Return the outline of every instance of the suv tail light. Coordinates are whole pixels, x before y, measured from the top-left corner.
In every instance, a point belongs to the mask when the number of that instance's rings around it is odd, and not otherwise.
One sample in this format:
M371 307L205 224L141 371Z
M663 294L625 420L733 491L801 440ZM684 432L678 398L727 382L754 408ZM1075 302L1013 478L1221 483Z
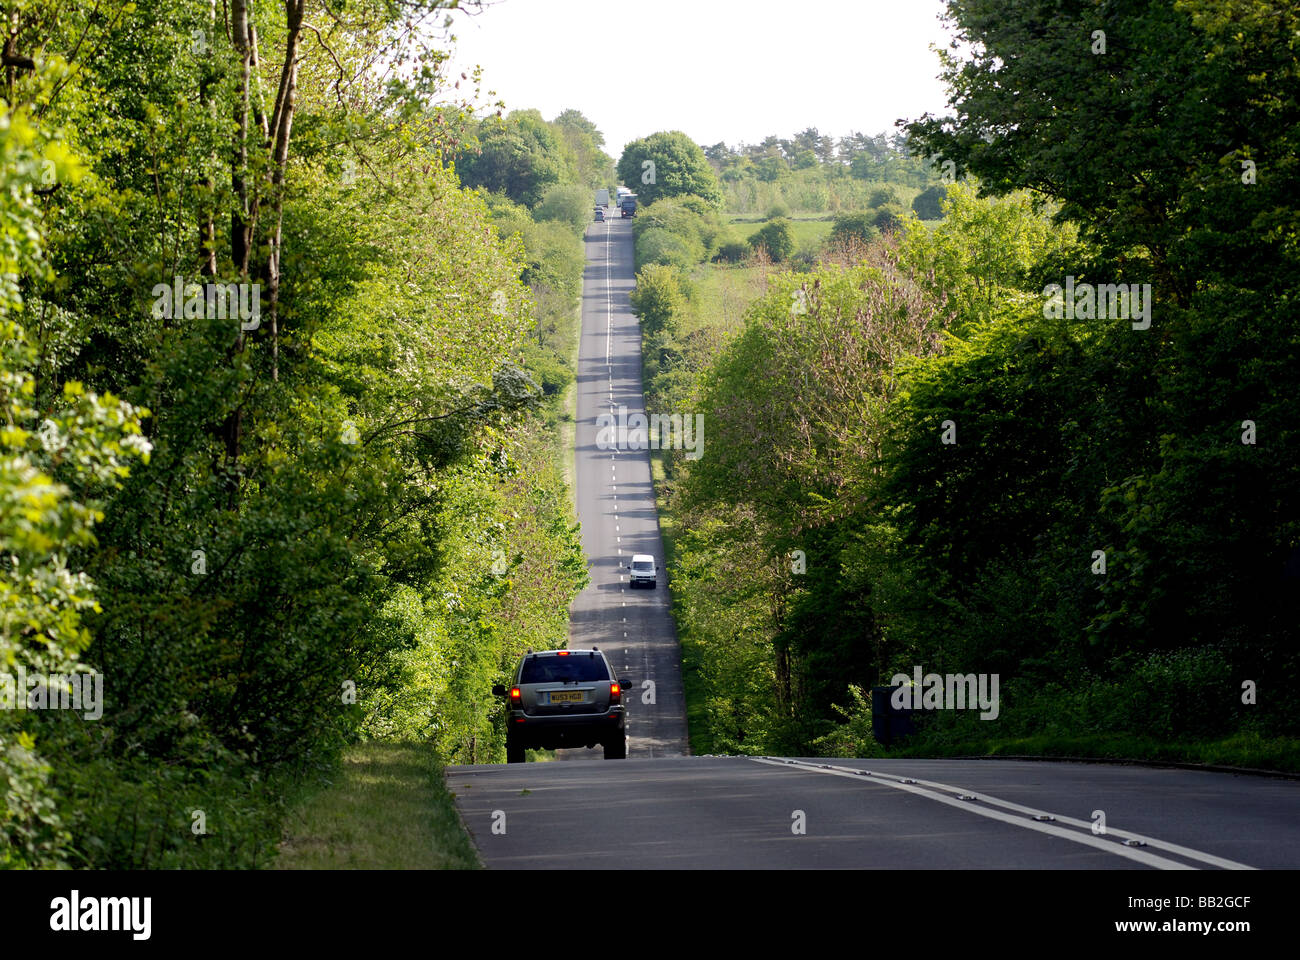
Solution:
M621 702L621 687L619 683L615 682L610 682L610 704L616 704Z
M513 686L509 692L509 697L511 705L516 705L521 703L521 689L517 686Z

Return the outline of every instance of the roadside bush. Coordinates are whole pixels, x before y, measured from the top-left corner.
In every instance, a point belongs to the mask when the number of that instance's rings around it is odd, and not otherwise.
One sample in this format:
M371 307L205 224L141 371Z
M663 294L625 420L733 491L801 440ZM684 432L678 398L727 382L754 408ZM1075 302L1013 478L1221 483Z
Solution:
M851 238L855 238L865 243L870 242L879 236L879 231L875 225L875 214L864 212L837 215L835 219L829 239L831 243L847 243Z
M713 257L714 261L730 263L737 263L742 262L749 256L751 249L748 243L742 240L729 240L718 247L717 253Z
M874 736L872 716L871 692L851 683L847 688L849 707L832 704L832 710L843 719L832 732L813 740L816 754L820 756L851 758L880 757L885 752Z
M521 351L520 359L542 388L543 394L547 396L559 395L574 379L574 373L553 351L534 343L529 343Z
M585 260L581 244L564 224L552 220L524 225L523 233L526 262L521 278L526 284L546 286L571 299L579 297L581 290L582 276Z
M755 250L763 246L773 262L783 262L794 252L794 240L789 221L784 219L776 219L761 228L750 237L749 244Z
M633 233L638 241L653 230L664 230L680 238L686 245L692 258L691 263L703 262L711 255L718 240L727 230L718 213L705 199L691 195L683 195L659 200L639 211L633 226ZM638 260L638 267L647 261Z
M640 318L644 334L651 335L664 331L671 335L676 333L678 320L686 307L686 297L674 269L670 267L651 263L638 272L636 284L630 296L632 310Z
M918 733L908 746L972 743L992 737L1006 740L1038 736L1111 738L1125 736L1168 741L1211 739L1227 736L1237 727L1238 707L1230 666L1221 652L1210 647L1152 653L1130 665L1116 661L1105 676L1086 672L1068 684L1027 679L1005 681L1001 691L1000 713L996 725L982 722L975 712L941 711L918 718Z
M643 231L636 240L636 264L642 267L652 264L670 266L686 271L704 258L704 251L698 240L681 236L666 229L656 227Z
M533 213L537 221L556 221L566 224L576 233L581 234L592 214L594 206L594 196L586 187L573 184L564 184L550 187Z
M675 326L671 329L663 329L650 333L644 342L644 354L651 376L655 381L660 398L663 399L663 391L671 386L663 378L669 377L684 360L684 352L682 344L676 339Z
M1126 675L1122 703L1129 705L1132 730L1163 739L1176 739L1182 736L1209 737L1226 734L1233 726L1238 690L1232 683L1232 672L1224 655L1213 648L1191 648L1151 654Z
M901 229L906 220L906 212L899 204L889 203L876 209L872 222L876 229L883 233L897 231Z

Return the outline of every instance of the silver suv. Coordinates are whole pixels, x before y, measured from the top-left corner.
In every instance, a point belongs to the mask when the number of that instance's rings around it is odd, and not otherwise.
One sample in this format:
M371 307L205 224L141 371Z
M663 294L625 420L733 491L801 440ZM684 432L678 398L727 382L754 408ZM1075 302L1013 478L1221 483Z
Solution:
M525 749L556 749L570 747L602 745L605 759L625 759L627 750L625 707L623 701L624 682L620 681L603 653L595 648L589 650L554 650L525 653L516 668L512 686L494 685L492 693L507 699L507 763L525 762Z

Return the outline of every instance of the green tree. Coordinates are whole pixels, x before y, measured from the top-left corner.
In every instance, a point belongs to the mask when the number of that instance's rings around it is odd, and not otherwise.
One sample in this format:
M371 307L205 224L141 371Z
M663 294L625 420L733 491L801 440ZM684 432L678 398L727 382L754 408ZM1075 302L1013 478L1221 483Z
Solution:
M769 183L774 183L784 180L788 180L791 176L790 168L785 159L779 156L769 155L757 159L753 165L756 177L761 181Z
M743 332L730 340L701 380L697 402L715 436L704 458L687 466L674 492L673 506L687 534L673 574L684 648L696 652L707 694L708 729L725 744L742 750L804 749L829 730L846 682L870 686L880 651L869 559L877 553L845 520L871 511L889 404L900 388L890 358L931 352L944 317L898 270L861 266L850 269L826 268L806 276L776 275L766 295L749 307ZM796 549L806 553L806 568L796 570L791 556Z
M487 119L480 124L475 142L463 148L456 158L457 171L464 185L502 192L518 203L532 207L540 202L548 188L573 176L565 164L557 137L536 111L514 111L503 120Z
M604 137L595 124L584 116L580 111L569 109L562 112L552 121L552 125L564 140L572 156L578 182L590 191L604 187L611 188L615 180L614 161L600 148L604 146Z
M856 179L865 180L877 179L880 175L880 169L879 162L869 155L864 153L858 153L852 156L849 166L850 175Z
M694 195L713 205L721 205L722 195L720 185L701 148L681 131L658 132L627 144L616 168L619 179L637 194L642 205L650 204L661 198L685 195Z
M944 54L944 72L954 91L952 117L925 117L908 127L916 147L975 175L990 194L1036 188L1054 202L1056 220L1076 223L1092 254L1059 263L1056 281L1150 284L1148 329L1136 330L1123 320L1100 325L1090 350L1137 384L1128 407L1133 434L1109 451L1114 463L1091 495L1102 503L1092 536L1113 560L1087 631L1095 647L1117 654L1214 638L1238 671L1300 680L1295 644L1293 591L1260 589L1262 583L1290 583L1299 521L1296 435L1283 429L1266 446L1243 441L1252 427L1288 417L1273 399L1300 392L1293 302L1296 298L1299 166L1300 61L1294 43L1300 15L1292 4L1260 0L1135 4L1112 10L1099 22L1093 9L1055 3L1052 30L1041 30L1037 12L1011 12L985 0L962 0L947 7L968 56ZM1087 146L1102 116L1124 150L1096 155ZM1278 729L1297 729L1300 712L1281 705L1255 713ZM1070 417L1082 430L1101 432L1091 421Z

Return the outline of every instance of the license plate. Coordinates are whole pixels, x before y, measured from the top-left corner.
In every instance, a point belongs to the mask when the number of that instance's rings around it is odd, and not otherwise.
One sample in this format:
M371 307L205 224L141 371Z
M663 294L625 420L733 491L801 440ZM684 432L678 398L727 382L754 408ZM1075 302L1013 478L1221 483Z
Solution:
M579 691L555 691L550 693L550 703L573 702L583 702L583 693Z

